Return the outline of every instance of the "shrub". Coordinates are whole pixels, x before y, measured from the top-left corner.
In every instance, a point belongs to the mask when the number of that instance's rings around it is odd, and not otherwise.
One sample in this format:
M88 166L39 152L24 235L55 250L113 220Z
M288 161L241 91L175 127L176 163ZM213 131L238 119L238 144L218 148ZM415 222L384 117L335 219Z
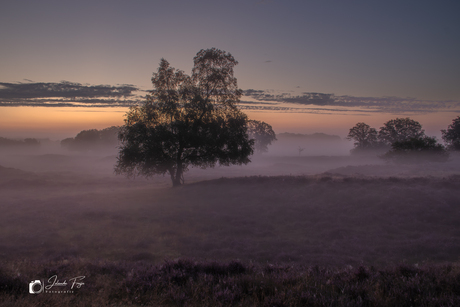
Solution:
M435 137L422 136L424 137L413 137L406 140L393 142L391 148L393 148L382 157L385 159L392 160L396 162L407 163L417 163L423 161L442 162L446 162L449 156L444 146L438 143Z

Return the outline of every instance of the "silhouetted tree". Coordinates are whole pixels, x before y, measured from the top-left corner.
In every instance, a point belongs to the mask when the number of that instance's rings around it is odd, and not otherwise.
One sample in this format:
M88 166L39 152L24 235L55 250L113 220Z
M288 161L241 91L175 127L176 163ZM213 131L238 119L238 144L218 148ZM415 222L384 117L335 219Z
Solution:
M28 138L24 139L24 144L30 146L38 146L40 145L40 141L36 140L38 139L32 138Z
M354 127L350 129L347 138L349 140L354 140L354 146L357 148L367 148L373 146L378 141L377 136L377 132L375 128L372 128L368 125L362 122L361 123L357 123Z
M130 108L126 115L125 124L120 130L119 138L122 143L115 168L117 174L125 173L129 176L140 175L148 177L157 174L170 174L173 186L183 185L183 174L190 165L205 168L217 165L244 164L250 162L249 157L253 152L254 141L248 138L247 127L247 116L235 107L243 92L237 86L237 81L233 74L233 68L238 62L227 52L213 48L199 51L194 58L194 65L191 77L187 76L184 72L171 67L167 61L162 59L157 72L153 74L152 81L154 89L147 97L146 101L142 106Z
M420 138L425 136L424 132L420 123L409 118L397 118L384 123L384 127L381 127L379 133L378 138L381 142L391 146L394 142L399 141L403 141L408 140L412 138Z
M249 137L250 139L254 139L254 146L256 151L260 153L267 152L268 150L267 146L271 144L272 142L277 140L276 135L272 128L272 126L264 122L255 120L248 120L247 124Z
M120 128L121 127L116 126L112 126L101 130L99 130L99 136L101 144L106 145L113 145L118 143L118 135Z
M77 134L75 138L68 138L64 139L60 142L62 147L67 147L68 149L80 151L89 150L95 150L103 148L105 146L115 146L118 141L117 136L118 138L119 127L114 126L100 130L94 129L87 130L83 130Z
M447 148L450 150L460 151L460 116L457 117L457 118L453 120L451 125L449 125L447 130L441 130L443 139L446 144Z
M73 149L71 148L74 141L74 138L66 138L60 141L61 148L62 147L66 147L64 148Z
M422 136L420 137L414 137L401 141L395 141L391 147L392 149L383 156L383 158L393 160L397 162L404 162L408 163L413 162L418 162L422 160L441 162L447 161L449 155L442 144L437 143L436 137Z
M40 146L40 141L34 138L27 138L23 140L17 140L0 137L0 147L19 146L24 146L36 147Z
M100 134L98 130L96 129L92 129L88 130L84 130L78 133L75 138L75 141L78 145L85 146L85 147L93 143L97 143L100 139Z
M371 151L373 152L379 150L386 150L389 148L384 143L380 142L378 138L378 134L375 128L372 128L368 125L362 122L361 123L357 123L354 127L349 130L349 134L346 138L349 140L354 140L354 144L355 148L351 150L352 155L353 154L365 153Z

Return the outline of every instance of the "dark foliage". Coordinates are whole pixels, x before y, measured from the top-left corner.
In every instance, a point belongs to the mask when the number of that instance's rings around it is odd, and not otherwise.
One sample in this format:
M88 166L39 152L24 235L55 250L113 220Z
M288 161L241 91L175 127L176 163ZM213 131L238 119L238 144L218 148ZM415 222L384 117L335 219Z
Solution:
M446 144L447 148L450 150L460 151L460 116L457 117L457 118L453 120L451 125L449 125L447 130L441 130L443 139Z
M261 153L269 151L267 145L271 145L272 142L277 140L276 135L272 128L272 126L264 122L260 121L252 120L248 120L247 124L248 126L248 130L249 138L254 140L254 145L256 152Z
M394 142L401 141L405 141L412 138L420 138L424 136L424 131L420 123L409 118L396 118L385 123L380 129L378 137L380 141L388 145L392 145Z
M377 136L377 132L375 128L371 128L368 124L362 123L357 123L354 127L350 129L347 139L354 140L354 147L366 148L374 146L378 141Z
M129 176L140 175L148 177L157 174L170 174L173 186L183 185L183 173L191 166L205 168L217 165L244 164L250 162L249 157L253 152L253 140L248 139L247 128L247 116L235 107L242 93L233 74L233 68L238 62L227 52L213 48L199 51L195 58L191 77L171 67L167 61L162 59L157 73L153 74L152 81L154 88L143 106L131 108L126 117L125 124L120 131L119 138L122 142L115 170L117 174L125 173Z
M429 161L446 162L449 156L443 145L437 143L436 138L426 136L420 123L409 118L397 118L384 123L378 134L375 129L364 123L357 123L354 127L350 129L347 139L356 141L354 143L355 148L351 150L351 154L378 153L386 151L391 147L390 151L381 156L382 158L399 162L408 163L417 163L423 161ZM448 133L443 130L443 138Z
M377 130L373 128L366 124L361 122L356 124L353 128L351 128L347 137L348 140L354 140L354 144L355 148L351 150L351 154L358 154L373 153L382 151L387 149L387 145L379 140Z
M23 140L18 140L0 137L0 147L20 146L30 146L35 147L40 145L40 141L34 138L27 138Z
M118 141L117 137L119 132L119 127L113 126L102 130L92 129L88 130L84 130L78 133L75 138L67 138L61 141L61 146L67 148L71 150L79 151L96 150L109 146L114 147L117 145Z
M416 163L422 161L446 162L449 156L449 155L442 144L437 143L437 138L425 136L424 137L412 138L402 141L395 141L392 145L392 149L382 157L383 158L405 163Z

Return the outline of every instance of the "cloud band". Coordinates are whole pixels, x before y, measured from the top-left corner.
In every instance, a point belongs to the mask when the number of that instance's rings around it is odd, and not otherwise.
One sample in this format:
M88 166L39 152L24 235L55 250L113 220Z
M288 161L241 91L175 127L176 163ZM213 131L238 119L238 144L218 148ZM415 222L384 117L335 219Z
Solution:
M333 94L306 92L299 95L293 95L289 93L280 93L276 94L272 91L249 89L244 91L243 100L239 106L243 109L250 110L296 112L360 112L369 113L377 112L396 113L419 112L425 113L430 112L444 111L459 112L460 106L460 101L433 101L411 98L389 97L369 97L337 96ZM128 107L144 102L144 97L138 93L142 91L136 86L127 84L114 86L106 85L85 85L63 81L58 83L36 83L32 82L24 83L0 83L0 106L32 106L55 107Z

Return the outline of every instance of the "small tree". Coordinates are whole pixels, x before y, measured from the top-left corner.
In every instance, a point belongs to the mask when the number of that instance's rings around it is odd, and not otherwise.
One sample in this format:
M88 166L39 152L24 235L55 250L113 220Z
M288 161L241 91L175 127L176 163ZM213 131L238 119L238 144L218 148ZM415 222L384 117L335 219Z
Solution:
M405 141L413 138L417 139L425 136L424 132L420 123L409 118L396 118L385 123L380 129L378 137L381 142L390 146L397 141Z
M253 152L254 141L248 138L247 127L247 116L236 108L236 104L242 94L233 75L233 68L238 62L227 52L213 48L199 51L195 58L191 77L171 67L167 61L162 59L157 73L153 74L152 81L154 89L141 107L131 107L126 115L125 124L120 131L118 138L122 141L115 170L117 174L125 173L129 176L138 175L149 176L169 173L174 187L183 184L183 174L190 165L204 168L216 165L245 164L250 162L249 157Z
M349 140L354 140L354 146L357 148L367 148L373 146L377 141L377 131L373 128L366 124L362 122L355 124L355 126L349 130L349 134L346 138Z
M387 150L388 146L378 140L378 134L375 128L371 128L370 126L366 124L361 122L356 124L353 128L351 128L347 137L348 140L354 140L354 146L356 147L351 150L351 154L363 153L371 151L374 152L376 151Z
M260 121L253 120L249 120L247 122L249 138L254 140L254 144L255 150L259 153L267 152L268 150L267 146L272 144L271 143L277 140L276 135L272 128L272 126L264 122Z
M453 120L451 125L449 125L447 130L441 130L442 134L442 137L446 145L449 150L460 151L460 116L457 117L457 118Z

